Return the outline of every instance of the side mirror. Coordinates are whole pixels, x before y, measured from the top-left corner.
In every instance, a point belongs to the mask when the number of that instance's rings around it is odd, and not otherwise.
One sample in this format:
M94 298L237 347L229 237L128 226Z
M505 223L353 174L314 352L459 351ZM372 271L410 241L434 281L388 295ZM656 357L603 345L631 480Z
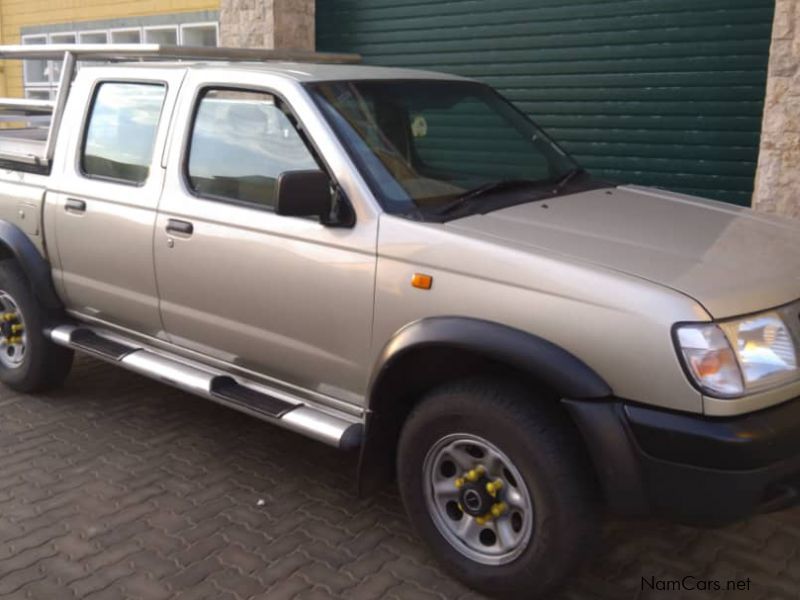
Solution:
M320 170L304 170L300 171L286 171L280 174L277 180L275 193L276 201L276 213L285 216L312 216L319 217L322 223L326 223L330 218L333 202L331 190L331 181L328 175Z

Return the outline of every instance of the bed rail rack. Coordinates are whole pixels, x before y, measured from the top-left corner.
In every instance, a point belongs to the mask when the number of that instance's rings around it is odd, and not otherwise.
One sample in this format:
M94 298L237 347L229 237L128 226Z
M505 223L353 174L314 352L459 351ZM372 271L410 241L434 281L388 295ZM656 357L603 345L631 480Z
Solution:
M46 138L42 141L42 127L33 127L25 129L0 129L0 164L17 164L39 172L48 172L52 162L56 140L78 61L108 62L145 60L150 61L178 60L184 61L265 62L277 61L350 64L360 62L360 56L355 54L322 53L302 50L247 48L179 46L155 44L62 44L42 45L0 45L0 60L20 60L31 59L61 61L60 79L55 99L51 101L14 98L0 98L0 121L25 121L33 119L44 120L49 116Z

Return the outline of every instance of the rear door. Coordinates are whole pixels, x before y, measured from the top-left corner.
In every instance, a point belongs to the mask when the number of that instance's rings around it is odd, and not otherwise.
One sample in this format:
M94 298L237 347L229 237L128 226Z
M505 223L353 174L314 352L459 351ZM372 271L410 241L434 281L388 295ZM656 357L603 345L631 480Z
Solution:
M97 320L150 335L160 335L161 329L153 261L153 231L164 175L161 158L169 120L183 73L177 70L142 70L102 69L109 75L80 80L72 95L91 99L84 112L78 135L69 140L62 182L48 202L58 253L54 266L68 310L84 318ZM134 75L120 77L120 71Z

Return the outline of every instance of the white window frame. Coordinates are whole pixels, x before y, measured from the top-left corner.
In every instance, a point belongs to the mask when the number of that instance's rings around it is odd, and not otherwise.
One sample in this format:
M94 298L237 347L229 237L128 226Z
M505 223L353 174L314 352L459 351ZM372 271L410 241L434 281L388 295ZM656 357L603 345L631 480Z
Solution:
M197 22L183 23L179 25L179 33L178 42L180 45L184 45L184 28L192 28L209 27L213 26L215 34L215 46L219 46L219 23L214 21L208 21L204 22Z
M110 39L109 43L114 43L113 38L115 33L129 33L134 32L138 33L139 37L139 43L143 43L144 36L143 34L142 27L126 27L124 28L114 28L109 30L108 33L107 39ZM123 43L129 43L128 41Z
M28 74L24 60L22 69L23 75L23 85L25 89L30 88L48 88L51 86L49 66L45 60L45 74L46 80L42 81L28 81ZM31 34L21 36L21 42L24 46L27 43L35 44L40 43L48 44L48 36L45 32L41 34ZM37 41L27 41L29 40L39 40Z
M90 34L105 34L106 43L114 43L112 39L114 32L139 32L139 43L145 43L146 31L157 30L171 30L176 32L176 43L184 46L184 28L201 27L213 27L215 32L215 44L219 45L219 21L195 21L185 23L132 27L121 27L105 29L73 30L26 34L21 36L21 43L42 43L46 44L59 43L70 43L61 41L52 42L54 37L74 36L75 43L81 43L81 37ZM23 80L23 91L26 99L33 90L47 90L51 99L54 97L59 81L53 77L53 70L50 65L52 61L48 61L45 71L47 77L47 81L29 82L24 63L22 68Z
M142 43L157 43L147 40L147 33L155 31L171 30L175 32L175 36L176 44L180 44L180 29L179 25L175 24L176 25L166 25L144 26L143 28Z
M77 44L79 40L78 33L73 31L60 31L47 34L47 44ZM58 87L60 76L60 71L58 78L55 73L56 65L60 65L60 61L49 61L48 66L48 70L50 78L50 99L55 98L55 91ZM58 38L62 38L70 36L74 39L70 42L60 41Z
M105 34L105 42L85 42L88 43L104 43L108 44L109 36L109 30L104 30L92 30L78 31L77 34L78 43L83 43L82 38L87 35L101 34Z
M52 99L54 96L52 88L46 87L26 86L24 92L25 98L30 99ZM42 98L35 96L35 92L47 92L47 98Z
M51 44L55 43L64 44L74 43L78 43L78 36L77 32L73 31L65 31L61 32L52 32L47 35L47 43ZM53 38L65 37L68 36L72 36L75 40L72 42L53 41Z

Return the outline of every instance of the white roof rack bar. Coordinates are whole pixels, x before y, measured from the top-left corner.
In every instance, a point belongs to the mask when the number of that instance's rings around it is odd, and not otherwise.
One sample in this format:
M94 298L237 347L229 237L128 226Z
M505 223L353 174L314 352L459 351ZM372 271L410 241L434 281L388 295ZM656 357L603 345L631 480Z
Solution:
M356 54L323 53L303 50L188 46L148 44L25 44L23 45L0 45L0 59L63 59L64 54L68 52L74 55L77 60L116 60L149 59L217 61L278 61L299 62L360 63L361 57Z
M46 100L41 100L22 98L0 98L0 112L18 112L21 114L47 114L51 113L55 105L54 101Z

